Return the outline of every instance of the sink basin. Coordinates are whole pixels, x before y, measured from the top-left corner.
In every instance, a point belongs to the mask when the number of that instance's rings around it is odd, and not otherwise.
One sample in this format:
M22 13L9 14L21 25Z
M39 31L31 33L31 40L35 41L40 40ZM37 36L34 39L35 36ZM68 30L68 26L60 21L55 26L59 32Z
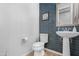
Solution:
M63 56L70 56L70 45L69 38L75 37L79 35L79 32L67 31L57 31L56 34L63 38Z
M61 37L65 37L70 38L75 37L79 35L79 32L75 32L69 31L57 31L56 33Z

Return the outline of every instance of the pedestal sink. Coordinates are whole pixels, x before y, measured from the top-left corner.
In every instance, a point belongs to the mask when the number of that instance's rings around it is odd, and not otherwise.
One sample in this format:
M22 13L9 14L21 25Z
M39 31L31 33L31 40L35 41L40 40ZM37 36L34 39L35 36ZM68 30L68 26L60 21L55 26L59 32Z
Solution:
M75 37L79 35L79 32L67 31L56 31L57 35L58 35L63 38L63 55L66 56L70 56L70 47L69 42L69 38Z

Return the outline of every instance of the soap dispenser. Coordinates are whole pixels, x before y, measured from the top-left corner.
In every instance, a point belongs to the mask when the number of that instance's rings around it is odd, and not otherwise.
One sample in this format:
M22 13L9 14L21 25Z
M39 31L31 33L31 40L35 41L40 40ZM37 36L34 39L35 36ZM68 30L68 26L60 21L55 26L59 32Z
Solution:
M76 32L77 31L75 25L73 28L73 32Z

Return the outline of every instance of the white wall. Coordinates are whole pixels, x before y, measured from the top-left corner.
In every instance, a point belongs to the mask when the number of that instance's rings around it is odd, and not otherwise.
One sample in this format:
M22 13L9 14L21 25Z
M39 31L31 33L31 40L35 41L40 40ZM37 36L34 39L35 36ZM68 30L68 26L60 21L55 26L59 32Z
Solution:
M15 55L21 55L25 53L26 51L26 53L31 50L32 44L35 42L39 35L39 4L35 3L27 3L25 4L0 4L0 48L5 49L7 51L7 55L10 55L15 56L13 55L17 56ZM24 43L21 39L25 38L23 37L28 37L28 41L24 41Z

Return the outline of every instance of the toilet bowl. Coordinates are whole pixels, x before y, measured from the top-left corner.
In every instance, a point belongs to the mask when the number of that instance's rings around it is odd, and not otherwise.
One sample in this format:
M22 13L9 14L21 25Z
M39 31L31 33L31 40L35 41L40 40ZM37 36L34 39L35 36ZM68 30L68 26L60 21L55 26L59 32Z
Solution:
M44 56L44 43L42 42L36 42L34 43L32 48L34 52L34 56Z

